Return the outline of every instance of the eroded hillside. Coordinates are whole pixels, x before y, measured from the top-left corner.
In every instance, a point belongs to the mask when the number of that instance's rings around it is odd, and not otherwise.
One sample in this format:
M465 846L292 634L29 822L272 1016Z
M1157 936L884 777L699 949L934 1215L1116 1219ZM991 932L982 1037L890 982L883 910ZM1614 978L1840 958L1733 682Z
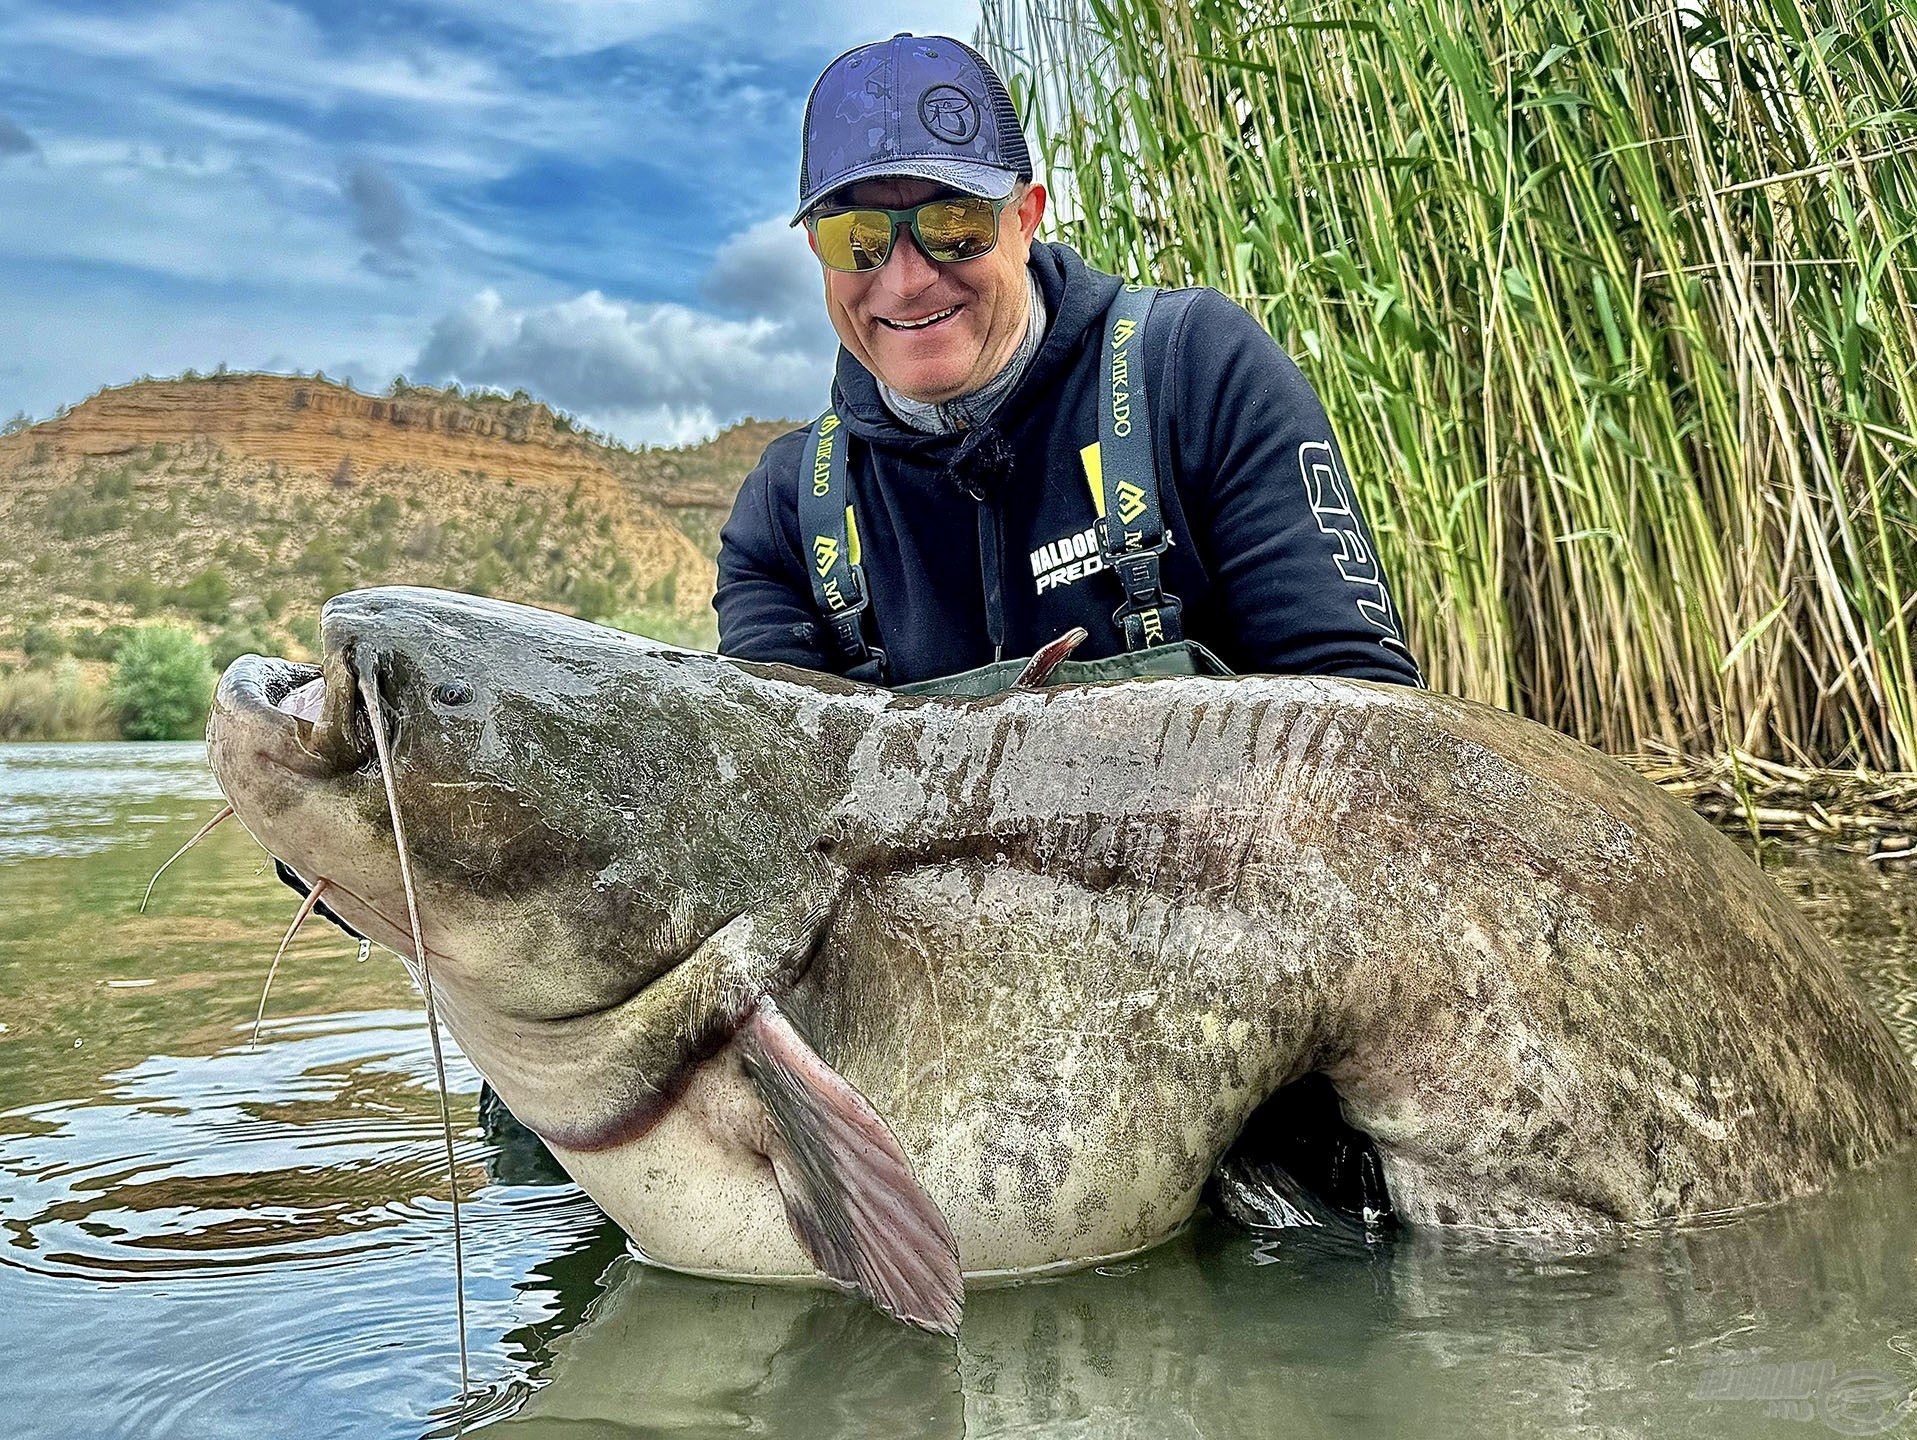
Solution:
M0 440L0 645L36 630L81 655L106 654L123 627L154 616L191 622L222 650L247 642L298 654L311 642L319 603L335 591L378 582L442 585L554 606L598 619L636 612L675 639L709 640L715 534L733 490L781 424L748 422L697 448L629 451L580 432L570 420L533 401L409 388L378 398L317 378L238 374L134 384L100 393L67 413Z

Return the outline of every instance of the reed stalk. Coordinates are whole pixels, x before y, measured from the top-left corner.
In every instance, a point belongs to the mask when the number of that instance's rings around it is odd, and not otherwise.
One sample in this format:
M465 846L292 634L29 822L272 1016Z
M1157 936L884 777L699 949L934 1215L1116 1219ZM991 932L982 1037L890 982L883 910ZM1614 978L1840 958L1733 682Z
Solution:
M1055 197L1056 232L1098 265L1163 284L1212 284L1248 307L1298 360L1329 409L1427 674L1435 685L1525 713L1615 752L1743 753L1799 765L1917 771L1917 14L1902 0L1387 0L1382 4L1129 0L985 0L982 41L1007 73Z

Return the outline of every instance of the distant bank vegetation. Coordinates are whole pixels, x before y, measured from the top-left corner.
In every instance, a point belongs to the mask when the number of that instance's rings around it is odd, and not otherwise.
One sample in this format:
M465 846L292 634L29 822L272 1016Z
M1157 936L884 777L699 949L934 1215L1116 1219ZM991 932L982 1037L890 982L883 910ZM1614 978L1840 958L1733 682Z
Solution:
M1068 211L1063 234L1095 264L1161 283L1209 283L1242 301L1292 353L1325 400L1433 684L1532 715L1612 751L1754 752L1796 764L1917 769L1917 14L1905 0L1653 3L1649 0L1393 0L1380 6L1151 0L985 0L985 34L1007 66Z
M73 450L101 439L82 405L41 431L16 425L0 456L0 739L179 738L199 733L216 670L247 651L311 659L322 601L338 592L382 582L434 585L547 606L674 643L709 647L717 642L710 607L710 552L731 493L778 425L750 423L707 445L672 451L611 450L604 464L617 478L513 480L515 458L536 475L537 452L503 453L493 474L366 467L349 458L306 470L227 448L183 421L181 437L100 456ZM394 387L399 398L520 412L531 401ZM572 422L535 406L540 424L597 447L597 439ZM409 439L430 456L430 436ZM329 396L366 399L332 386Z

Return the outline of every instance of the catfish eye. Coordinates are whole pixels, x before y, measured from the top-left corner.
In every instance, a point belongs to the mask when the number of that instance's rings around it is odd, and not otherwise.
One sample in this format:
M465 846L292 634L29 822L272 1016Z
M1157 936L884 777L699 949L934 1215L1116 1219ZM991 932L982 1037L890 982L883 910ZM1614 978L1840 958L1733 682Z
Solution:
M474 698L473 686L462 680L448 680L437 685L432 693L432 698L438 704L449 707L465 705Z

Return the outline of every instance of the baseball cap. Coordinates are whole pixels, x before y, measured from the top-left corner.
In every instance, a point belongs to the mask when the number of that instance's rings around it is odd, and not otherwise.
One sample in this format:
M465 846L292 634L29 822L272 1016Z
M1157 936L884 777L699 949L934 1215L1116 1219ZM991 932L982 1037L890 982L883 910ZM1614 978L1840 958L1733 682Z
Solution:
M848 50L826 67L808 97L803 132L798 208L790 223L795 224L826 194L858 180L880 176L921 178L994 200L1008 196L1017 183L1032 178L1031 160L1018 118L1002 80L978 52L951 37L901 35Z

